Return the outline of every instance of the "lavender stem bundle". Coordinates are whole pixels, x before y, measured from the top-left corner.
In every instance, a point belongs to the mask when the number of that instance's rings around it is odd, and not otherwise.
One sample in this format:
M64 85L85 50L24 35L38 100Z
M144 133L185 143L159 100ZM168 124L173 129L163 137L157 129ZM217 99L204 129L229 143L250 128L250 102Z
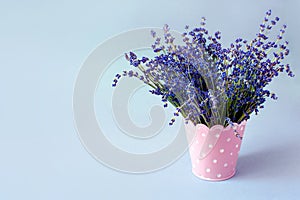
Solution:
M283 36L286 30L287 26L283 25L276 38L269 38L268 34L279 21L278 16L271 20L271 10L268 10L264 18L263 22L260 26L259 32L255 38L249 42L241 38L236 39L228 48L223 48L220 42L221 33L218 31L211 36L205 26L205 18L202 18L201 26L192 30L186 25L182 38L184 45L176 45L174 42L175 38L170 34L170 30L168 25L164 26L164 38L159 38L153 30L151 33L155 41L152 46L153 50L157 55L153 58L143 57L139 59L133 52L124 55L129 62L136 70L123 71L123 74L117 74L113 82L112 86L116 86L119 79L123 76L134 77L139 79L151 87L150 94L159 95L166 108L170 102L176 109L174 115L169 124L171 125L175 122L175 118L180 114L184 117L186 121L190 120L195 124L204 124L209 127L217 124L221 124L225 126L234 122L239 123L250 118L251 113L257 114L264 106L266 98L278 99L276 95L265 88L280 72L286 72L290 78L294 76L289 65L281 63L289 53L288 42L283 40Z

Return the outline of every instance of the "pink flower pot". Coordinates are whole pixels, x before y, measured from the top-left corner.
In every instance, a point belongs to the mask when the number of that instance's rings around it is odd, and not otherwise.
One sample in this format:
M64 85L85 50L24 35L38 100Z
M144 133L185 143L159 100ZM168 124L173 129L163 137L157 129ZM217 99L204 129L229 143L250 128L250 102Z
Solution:
M218 181L225 180L230 178L235 175L236 169L236 165L241 144L241 139L243 136L246 124L246 120L240 124L234 124L234 126L229 125L225 128L221 125L216 125L210 128L202 124L197 124L196 126L191 122L185 125L188 140L190 145L189 149L192 165L192 170L193 174L202 179L207 180L214 181Z

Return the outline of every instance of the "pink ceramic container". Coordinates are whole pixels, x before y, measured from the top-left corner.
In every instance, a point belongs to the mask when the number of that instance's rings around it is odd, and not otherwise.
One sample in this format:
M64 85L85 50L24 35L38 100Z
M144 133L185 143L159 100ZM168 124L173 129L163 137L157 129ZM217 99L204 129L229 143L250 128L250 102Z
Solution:
M234 176L236 169L236 165L243 135L245 130L246 120L240 124L234 124L234 126L230 126L230 125L225 128L221 125L216 125L210 128L202 124L197 124L195 127L191 121L185 126L188 140L190 144L189 149L192 165L192 173L202 179L213 181L219 181L228 179Z

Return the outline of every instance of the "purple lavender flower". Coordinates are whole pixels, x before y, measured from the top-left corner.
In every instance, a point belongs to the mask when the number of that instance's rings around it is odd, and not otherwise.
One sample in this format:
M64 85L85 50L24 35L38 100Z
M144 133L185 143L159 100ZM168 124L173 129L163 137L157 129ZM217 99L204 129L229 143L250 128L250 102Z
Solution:
M210 127L216 124L222 124L227 125L233 122L239 123L250 118L251 113L257 113L262 109L267 97L277 100L277 95L264 88L281 72L286 72L289 76L294 77L289 65L281 63L289 53L288 44L287 40L282 42L286 27L284 24L276 39L268 38L268 32L279 23L279 18L270 19L272 10L268 10L256 38L248 42L242 38L238 38L227 48L222 47L220 42L221 34L218 30L214 35L209 35L208 31L205 27L206 18L202 18L200 27L189 30L189 26L185 26L185 32L182 33L182 39L185 45L177 45L173 43L175 38L171 35L169 26L165 24L164 29L163 41L153 30L151 34L155 40L152 46L153 50L158 55L153 58L142 57L140 60L133 52L124 55L131 65L138 69L139 73L132 70L123 72L123 76L136 77L151 87L150 93L161 96L165 108L170 103L177 109L169 124L172 125L180 113L187 120L191 120L194 124L202 123ZM111 86L115 86L122 75L117 74Z

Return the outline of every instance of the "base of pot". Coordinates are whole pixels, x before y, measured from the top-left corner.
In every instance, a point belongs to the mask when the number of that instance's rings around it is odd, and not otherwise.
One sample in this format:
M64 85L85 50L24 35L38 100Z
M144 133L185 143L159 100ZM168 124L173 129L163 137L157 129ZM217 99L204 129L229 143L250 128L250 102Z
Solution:
M192 170L192 173L197 177L203 180L216 182L218 181L222 181L227 180L231 178L235 175L236 171L235 169L232 174L226 177L218 178L213 178L215 179L205 177L201 175L197 174Z

